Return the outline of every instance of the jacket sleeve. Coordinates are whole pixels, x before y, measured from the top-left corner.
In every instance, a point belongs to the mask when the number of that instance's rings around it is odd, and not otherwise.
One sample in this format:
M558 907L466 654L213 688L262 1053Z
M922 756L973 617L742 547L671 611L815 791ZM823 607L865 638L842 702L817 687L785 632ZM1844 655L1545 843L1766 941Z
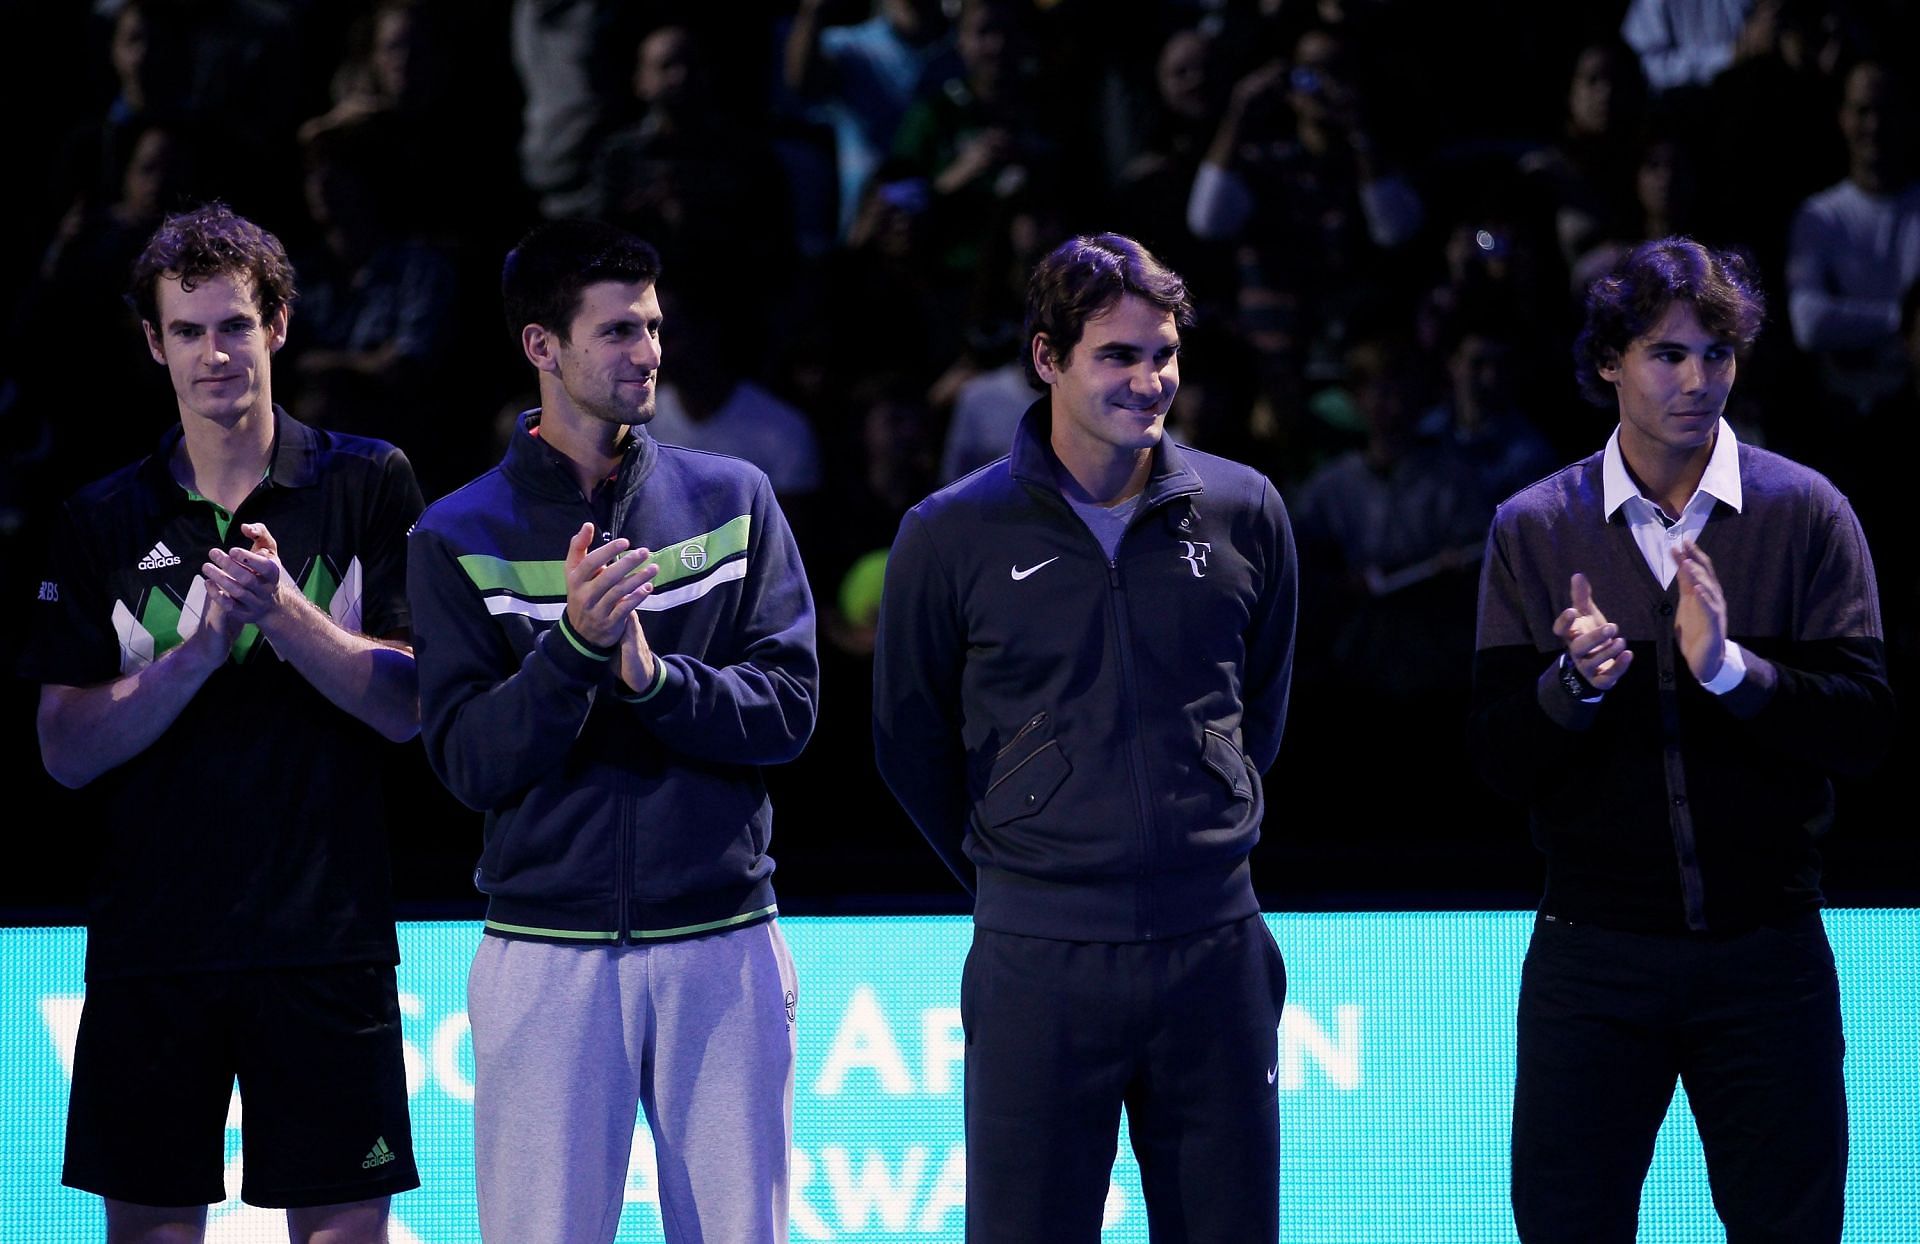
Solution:
M1742 641L1748 667L1746 677L1721 702L1761 742L1783 754L1810 761L1829 774L1857 776L1871 771L1891 747L1896 721L1894 700L1888 680L1875 574L1865 539L1851 508L1838 496L1817 533L1822 540L1803 598L1794 636L1771 659L1752 650L1762 641Z
M1555 655L1543 654L1529 623L1522 586L1506 536L1502 514L1495 517L1482 561L1469 726L1469 746L1482 779L1499 794L1519 802L1530 802L1538 792L1559 783L1564 766L1572 762L1581 732L1591 726L1601 706L1569 697L1560 686Z
M746 574L729 650L739 658L719 666L683 653L655 653L662 671L655 685L638 697L622 695L638 718L665 746L687 757L732 764L761 765L784 763L797 757L810 737L817 719L819 674L813 601L797 546L765 477L759 481L753 504Z
M1248 755L1262 773L1269 769L1277 758L1287 715L1295 645L1298 596L1298 563L1289 516L1276 490L1269 481L1264 485L1260 515L1262 551L1265 557L1261 588L1246 638L1247 661L1242 732Z
M876 635L873 730L876 764L888 788L936 852L970 893L975 889L976 870L962 850L970 813L960 698L967 637L952 579L939 558L918 511L905 516L888 560Z
M561 766L587 718L597 692L611 679L611 664L570 644L558 626L546 628L523 659L517 659L482 597L438 532L416 527L408 546L408 585L421 699L423 741L431 766L453 794L469 807L484 811L500 808Z

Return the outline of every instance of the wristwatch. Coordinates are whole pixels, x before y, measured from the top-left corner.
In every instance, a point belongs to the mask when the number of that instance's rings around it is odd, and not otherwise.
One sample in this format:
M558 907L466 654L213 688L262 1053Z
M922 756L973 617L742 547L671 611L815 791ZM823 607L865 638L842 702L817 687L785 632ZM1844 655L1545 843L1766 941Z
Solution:
M1581 674L1573 661L1563 654L1559 663L1559 679L1562 687L1572 699L1584 701L1596 700L1604 694L1602 690L1595 687Z

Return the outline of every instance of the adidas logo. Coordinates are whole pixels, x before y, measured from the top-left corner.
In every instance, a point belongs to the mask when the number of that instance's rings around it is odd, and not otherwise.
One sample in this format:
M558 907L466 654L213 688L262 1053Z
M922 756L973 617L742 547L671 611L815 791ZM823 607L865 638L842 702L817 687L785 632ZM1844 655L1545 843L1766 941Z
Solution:
M147 571L180 565L182 559L176 555L161 540L137 563L137 569Z
M390 1163L396 1160L398 1156L390 1149L384 1137L376 1138L375 1144L360 1165L363 1170L370 1169Z

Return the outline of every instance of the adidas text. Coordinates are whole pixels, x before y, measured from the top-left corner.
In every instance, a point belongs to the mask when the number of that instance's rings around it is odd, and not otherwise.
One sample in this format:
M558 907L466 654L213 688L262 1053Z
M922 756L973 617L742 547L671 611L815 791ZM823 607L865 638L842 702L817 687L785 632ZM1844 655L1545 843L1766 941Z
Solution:
M145 571L180 565L182 559L171 551L164 542L159 542L137 563L137 569Z

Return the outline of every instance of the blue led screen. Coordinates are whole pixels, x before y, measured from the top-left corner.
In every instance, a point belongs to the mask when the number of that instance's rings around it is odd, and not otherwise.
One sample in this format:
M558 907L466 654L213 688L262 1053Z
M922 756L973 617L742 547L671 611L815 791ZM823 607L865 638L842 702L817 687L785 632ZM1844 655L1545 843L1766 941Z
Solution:
M1291 1242L1457 1241L1466 1244L1513 1240L1506 1195L1514 1003L1530 920L1528 913L1278 914L1268 917L1289 964L1290 990L1277 1070L1283 1122L1282 1239ZM959 1241L964 1180L958 984L971 926L963 918L788 918L781 923L801 976L792 1237L796 1241ZM1846 1240L1867 1244L1920 1243L1920 1033L1912 1003L1920 994L1920 911L1839 909L1824 915L1842 973L1852 1137ZM82 996L82 931L65 929L0 929L0 1154L0 1241L85 1241L101 1237L98 1202L57 1184L71 1048ZM407 1040L414 1130L424 1186L394 1201L394 1244L476 1241L470 1156L472 1060L464 1010L465 973L479 929L470 923L403 925L400 987ZM1667 1244L1724 1240L1711 1208L1699 1143L1678 1092L1643 1197L1641 1240ZM637 1134L620 1240L659 1241L650 1144L643 1124ZM1108 1242L1147 1240L1136 1170L1124 1142L1106 1212ZM281 1215L228 1201L209 1216L213 1243L286 1239ZM239 1105L229 1112L227 1189L239 1190Z

